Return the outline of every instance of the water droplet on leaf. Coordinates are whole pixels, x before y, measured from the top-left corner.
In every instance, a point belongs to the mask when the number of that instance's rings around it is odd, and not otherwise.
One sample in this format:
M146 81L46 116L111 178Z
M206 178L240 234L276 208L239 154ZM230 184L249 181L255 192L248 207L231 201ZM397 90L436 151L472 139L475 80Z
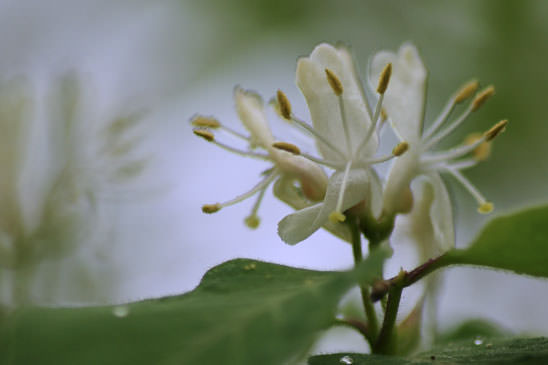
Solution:
M349 365L353 364L354 362L352 358L350 356L346 355L347 356L343 356L339 361L340 364Z
M130 310L128 306L117 306L113 308L112 312L114 315L115 316L119 318L123 318L129 315Z
M478 346L483 344L483 340L481 338L477 338L474 340L474 344L477 345L478 345Z

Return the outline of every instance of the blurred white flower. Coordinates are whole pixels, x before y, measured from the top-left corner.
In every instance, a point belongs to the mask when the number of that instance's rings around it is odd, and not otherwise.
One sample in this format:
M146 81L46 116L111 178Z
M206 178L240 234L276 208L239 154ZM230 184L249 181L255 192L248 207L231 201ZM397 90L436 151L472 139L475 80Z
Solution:
M279 224L278 234L286 243L295 244L305 239L329 221L339 223L346 219L344 212L362 202L371 215L377 217L380 210L381 185L376 173L370 166L376 163L386 161L406 151L406 143L399 144L391 155L375 158L378 145L377 125L381 112L383 94L390 78L391 65L387 63L379 80L377 91L380 95L376 110L372 113L349 51L343 47L336 48L327 44L319 44L308 57L300 58L297 67L297 83L307 102L314 128L309 127L299 119L292 115L292 120L310 132L315 138L318 149L323 159L303 154L305 157L335 170L330 178L325 198L321 203L302 209L284 218Z
M427 72L415 47L410 44L404 44L397 53L383 51L376 54L370 63L370 80L381 75L385 63L393 64L393 74L385 96L384 105L394 131L401 140L409 143L409 150L405 155L393 162L383 193L383 213L388 216L409 211L413 204L413 197L427 200L416 203L421 209L416 209L411 218L422 221L419 225L432 228L439 249L445 251L454 246L454 232L451 202L446 188L439 174L448 173L464 186L478 202L480 213L489 213L494 207L459 171L473 166L486 157L487 144L505 128L507 121L502 121L470 143L446 151L430 152L436 145L456 128L473 112L479 109L488 98L494 94L494 89L491 85L477 94L478 81L469 82L453 95L437 119L432 123L427 131L423 132L424 113ZM463 113L441 131L438 130L448 119L455 106L476 95ZM420 188L419 193L411 194L410 183L418 176L427 177L423 183L430 184L431 188ZM432 237L415 237L418 242L429 241ZM429 229L415 230L427 236L431 233ZM427 216L417 218L418 211Z
M2 176L0 183L0 268L8 269L16 281L21 281L17 276L29 274L42 260L62 257L86 240L99 234L97 215L97 200L102 193L117 192L111 188L139 174L145 166L145 159L134 156L134 150L140 138L132 130L141 118L137 115L123 116L100 121L100 112L78 80L74 75L68 75L56 81L48 88L45 99L37 96L30 83L24 80L0 82L0 172ZM18 287L12 298L13 304L24 304L27 288Z

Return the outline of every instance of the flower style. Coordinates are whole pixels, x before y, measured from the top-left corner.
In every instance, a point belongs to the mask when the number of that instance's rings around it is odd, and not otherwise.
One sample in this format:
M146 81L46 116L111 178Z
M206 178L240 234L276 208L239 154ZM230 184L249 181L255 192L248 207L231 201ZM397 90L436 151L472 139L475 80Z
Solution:
M329 181L325 198L321 203L302 209L284 218L279 224L278 234L286 243L295 244L305 239L329 221L339 223L345 220L344 212L363 201L370 215L377 216L380 210L381 184L375 172L370 166L403 154L408 145L404 142L395 147L391 155L374 158L378 146L377 123L380 118L383 97L390 79L391 67L390 62L383 64L383 69L378 78L377 90L379 97L375 111L372 113L348 50L342 47L336 48L327 44L319 44L308 57L301 58L298 62L296 77L298 86L301 90L307 102L313 124L313 128L293 115L285 114L285 118L304 128L315 138L318 149L324 159L302 154L311 160L335 170Z
M429 200L429 218L439 246L444 251L454 246L454 233L451 203L447 190L439 173L448 173L464 186L477 201L479 213L489 213L493 208L493 204L487 201L479 191L462 175L461 170L474 166L486 157L489 142L505 129L507 121L503 120L482 135L467 144L443 152L430 152L439 142L459 126L473 112L477 111L494 92L494 88L490 86L476 94L479 85L477 81L472 81L466 84L452 96L441 113L424 133L423 127L427 72L415 47L410 44L404 44L397 53L383 51L376 54L370 63L370 78L378 76L386 63L393 63L393 73L389 89L385 94L384 107L394 131L400 139L409 143L409 150L405 155L395 161L391 167L383 194L383 213L388 216L410 211L413 201L410 184L418 176L425 176L427 183L431 185L431 189L416 193L416 195ZM440 131L440 129L449 118L455 107L473 96L473 99L463 113Z
M191 122L195 126L194 133L208 141L231 152L244 156L265 160L272 163L273 167L266 171L266 175L260 182L247 192L223 203L207 204L202 207L203 213L214 213L225 207L235 204L258 194L258 197L249 216L245 219L245 223L251 228L256 228L260 223L257 213L265 192L269 185L277 179L277 190L282 195L289 191L288 187L293 186L293 180L298 180L306 201L321 201L325 194L327 183L327 177L322 169L315 163L297 154L301 153L296 146L283 142L276 142L269 127L264 110L263 100L256 94L237 87L234 92L235 103L240 120L251 135L248 137L222 124L214 118L201 116L194 117ZM247 142L251 148L260 148L268 153L261 153L250 150L242 150L225 144L217 140L211 129L221 129ZM289 104L285 104L284 108L290 108Z

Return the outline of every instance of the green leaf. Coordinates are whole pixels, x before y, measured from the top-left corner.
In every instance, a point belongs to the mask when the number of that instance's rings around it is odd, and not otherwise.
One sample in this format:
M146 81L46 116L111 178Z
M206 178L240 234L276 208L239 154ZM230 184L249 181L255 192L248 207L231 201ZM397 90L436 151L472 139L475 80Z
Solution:
M487 320L477 318L479 319L469 319L439 335L439 336L436 340L436 344L445 344L458 341L469 340L471 341L477 338L494 338L509 337L512 333L496 324Z
M482 231L479 236L467 249L449 251L446 263L468 264L484 266L513 271L517 273L541 277L548 277L548 206L543 206L496 218L489 222Z
M196 289L184 295L132 303L127 305L80 308L36 308L20 309L9 317L7 325L0 329L0 363L7 364L184 364L281 364L300 354L311 345L317 333L332 324L336 307L342 295L358 280L370 282L380 269L384 254L379 253L364 261L357 271L345 272L322 272L292 268L258 261L239 259L227 262L208 271Z
M387 364L396 365L421 365L444 364L512 364L521 365L544 364L548 363L548 338L519 338L515 339L497 339L489 340L457 342L408 358L377 355L353 354L343 353L313 356L308 361L308 365L340 365L345 363L342 359L346 357L346 362L355 365Z

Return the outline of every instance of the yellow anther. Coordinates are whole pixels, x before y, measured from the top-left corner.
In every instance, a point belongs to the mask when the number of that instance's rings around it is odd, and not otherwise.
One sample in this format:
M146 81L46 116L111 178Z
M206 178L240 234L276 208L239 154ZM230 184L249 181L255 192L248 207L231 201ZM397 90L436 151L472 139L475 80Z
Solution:
M491 151L491 143L487 142L480 143L472 152L473 158L477 161L483 161L487 159L490 155ZM466 145L471 145L475 143L484 136L480 133L472 133L465 138L464 143Z
M346 218L345 215L338 211L333 211L329 216L329 220L334 223L340 223L344 222Z
M409 148L409 144L406 142L401 142L395 146L392 151L392 154L395 156L400 156L406 152Z
M205 139L205 140L210 141L208 142L214 141L214 134L211 132L207 130L201 129L196 129L192 131L194 132L193 133L198 136Z
M489 86L478 94L474 99L472 103L472 107L471 110L474 111L478 110L485 102L486 100L495 94L495 90L494 86Z
M205 213L210 214L214 213L218 211L222 208L221 204L217 203L215 204L206 204L202 206L202 212Z
M280 113L284 119L291 119L291 105L287 97L281 90L277 90L277 99Z
M215 129L220 127L221 125L219 121L212 117L207 117L199 115L192 119L191 124L194 126L202 128L210 128Z
M272 144L272 147L291 153L295 155L300 155L301 151L300 150L296 145L286 142L276 142Z
M478 212L482 214L487 214L492 212L494 208L494 207L493 203L489 202L485 202L481 204L480 205L478 208Z
M502 132L506 129L506 125L508 124L508 120L504 119L499 122L493 126L486 132L485 133L485 139L487 142L491 141Z
M472 80L467 83L460 89L456 95L454 100L455 104L461 103L462 102L472 96L477 90L479 86L479 82L476 80Z
M336 95L339 96L343 93L343 88L342 83L338 77L330 70L326 68L325 71L327 79L331 87Z
M260 223L260 219L258 216L254 215L249 215L251 216L246 217L244 221L247 226L252 229L256 229L259 225Z
M380 74L377 88L377 92L380 94L384 94L388 86L389 81L391 76L392 68L392 64L388 63L383 69L381 73Z
M380 117L381 115L381 123L385 122L388 118L388 115L385 109L386 108L381 108Z

